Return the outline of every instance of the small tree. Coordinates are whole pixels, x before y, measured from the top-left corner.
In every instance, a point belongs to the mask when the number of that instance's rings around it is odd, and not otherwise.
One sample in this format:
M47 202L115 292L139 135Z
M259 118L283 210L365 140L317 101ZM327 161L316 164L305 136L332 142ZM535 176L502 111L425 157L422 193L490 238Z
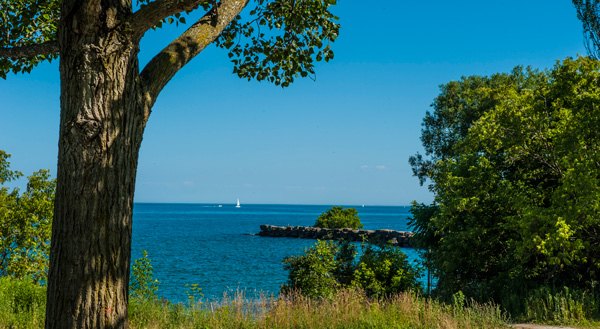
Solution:
M335 206L327 210L328 211L320 215L314 225L314 227L325 228L346 228L359 229L364 226L360 221L358 214L355 208L350 208L344 209L341 207L337 207Z
M129 293L130 297L148 301L158 300L158 296L157 293L160 282L153 277L153 267L146 251L143 249L143 257L135 260L132 265L131 270L131 278L130 291Z
M28 177L28 183L25 193L21 194L18 188L10 190L6 187L0 187L0 276L10 276L18 278L28 277L36 282L45 281L47 277L48 259L53 211L53 206L56 184L55 180L50 179L49 170L41 170ZM0 149L0 186L24 175L20 171L11 171L9 161L10 155Z

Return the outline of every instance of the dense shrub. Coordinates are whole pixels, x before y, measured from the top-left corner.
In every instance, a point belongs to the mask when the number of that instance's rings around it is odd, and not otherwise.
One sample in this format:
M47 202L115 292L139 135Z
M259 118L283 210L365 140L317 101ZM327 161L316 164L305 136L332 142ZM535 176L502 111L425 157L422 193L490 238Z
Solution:
M421 276L419 270L409 264L406 256L400 249L389 244L383 244L377 245L369 244L364 247L357 266L355 270L352 282L353 286L358 286L365 290L367 295L376 296L386 295L410 290L419 292L422 288L418 279Z
M314 225L314 227L325 228L346 228L359 229L363 227L363 225L360 221L358 214L355 208L348 208L338 207L334 206L326 211L326 212L320 215Z
M296 290L305 295L311 297L329 297L338 289L344 287L357 287L362 289L370 296L378 296L410 290L421 291L419 280L420 271L408 263L406 256L399 248L386 244L377 245L369 244L361 244L361 256L356 259L358 252L356 246L348 242L318 241L315 245L305 250L304 254L287 257L283 261L284 267L288 272L288 283L281 288L283 293Z
M305 250L304 254L287 257L283 260L284 267L288 272L289 283L282 289L287 292L297 288L307 296L314 297L331 296L340 285L334 274L339 267L339 263L336 259L336 255L339 251L339 246L331 241L318 241L315 245Z

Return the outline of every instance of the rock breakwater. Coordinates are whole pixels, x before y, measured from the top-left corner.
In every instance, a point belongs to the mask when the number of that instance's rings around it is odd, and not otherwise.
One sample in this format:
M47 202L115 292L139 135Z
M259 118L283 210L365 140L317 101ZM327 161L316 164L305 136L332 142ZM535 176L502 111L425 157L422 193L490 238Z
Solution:
M372 230L353 230L349 228L341 229L317 228L318 227L291 226L281 227L270 225L260 225L261 232L256 235L267 237L281 237L328 240L346 240L356 242L368 241L372 242L379 241L385 241L400 247L412 247L410 240L413 235L412 232L397 231L388 229Z

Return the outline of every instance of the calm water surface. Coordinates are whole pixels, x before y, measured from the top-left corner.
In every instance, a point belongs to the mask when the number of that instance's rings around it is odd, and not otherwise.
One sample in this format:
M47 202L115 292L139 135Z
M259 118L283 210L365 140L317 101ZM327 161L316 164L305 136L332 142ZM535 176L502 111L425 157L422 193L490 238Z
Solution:
M185 284L198 284L206 298L221 297L225 291L241 288L250 293L261 292L277 294L280 286L286 282L287 275L281 263L284 257L301 253L303 249L313 245L316 240L288 238L271 238L247 235L260 232L259 226L265 224L283 226L312 226L318 216L331 206L311 205L243 205L236 209L233 204L223 204L221 208L216 204L172 204L136 203L134 207L133 222L132 260L142 257L142 250L146 250L154 268L154 276L160 281L159 296L177 302L186 300ZM358 206L357 210L365 229L382 229L407 230L408 207ZM402 249L414 263L418 257L412 248Z

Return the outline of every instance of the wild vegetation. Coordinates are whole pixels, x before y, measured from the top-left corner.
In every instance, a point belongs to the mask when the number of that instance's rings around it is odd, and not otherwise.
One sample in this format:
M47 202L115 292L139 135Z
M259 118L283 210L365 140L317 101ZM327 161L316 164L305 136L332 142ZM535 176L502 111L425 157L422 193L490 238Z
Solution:
M421 249L427 266L433 270L438 280L437 294L445 299L460 291L480 302L495 301L516 314L528 313L525 297L534 299L538 296L559 296L567 291L585 301L584 314L588 317L600 315L598 283L600 244L600 156L598 152L600 117L600 63L592 58L580 57L559 62L550 70L542 72L528 68L517 67L509 74L497 74L490 77L471 76L443 85L440 94L433 103L434 112L425 115L422 138L428 160L419 154L410 159L414 172L423 182L428 179L435 197L433 205L413 204L412 227L416 234L413 242Z
M156 299L140 298L130 299L128 316L130 328L208 328L212 329L245 328L341 328L347 329L358 328L507 328L506 319L497 307L490 305L481 305L458 300L453 304L443 304L408 292L387 297L371 298L359 290L349 290L341 289L326 299L314 299L303 295L293 294L279 297L265 296L254 298L247 298L241 291L230 297L226 296L221 300L201 303L191 298L192 302L176 304ZM44 328L43 316L45 307L45 289L30 282L5 277L0 279L0 329L17 328Z
M398 248L385 243L377 244L362 244L360 256L357 260L358 249L355 245L345 241L338 242L328 241L317 241L315 245L305 250L303 254L288 257L283 260L284 267L288 272L288 281L282 288L282 292L287 293L292 291L314 298L329 297L335 294L339 289L360 288L368 297L375 296L379 297L410 290L416 292L421 292L421 287L419 283L420 271L409 264L406 255Z

